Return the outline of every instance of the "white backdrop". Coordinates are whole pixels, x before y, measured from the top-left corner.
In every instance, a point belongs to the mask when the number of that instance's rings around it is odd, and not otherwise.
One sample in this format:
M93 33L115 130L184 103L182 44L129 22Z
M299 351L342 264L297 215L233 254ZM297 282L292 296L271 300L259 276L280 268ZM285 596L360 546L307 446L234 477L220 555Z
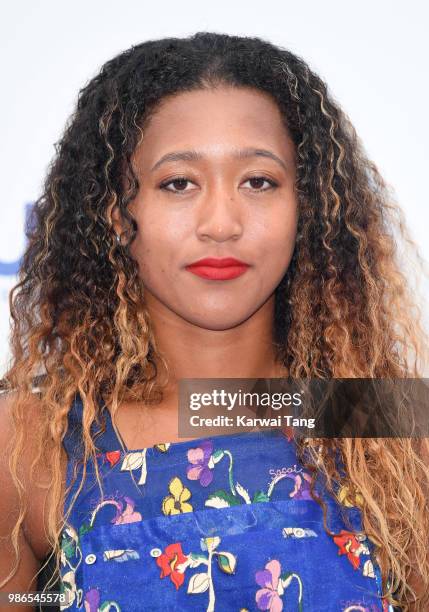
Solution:
M104 62L119 52L144 40L169 36L185 36L204 30L263 37L288 48L302 57L327 81L334 96L352 120L368 152L392 187L406 215L412 235L425 259L429 262L429 246L426 236L429 221L427 183L429 165L427 103L429 96L427 65L429 46L427 31L429 9L426 1L362 0L353 3L337 0L275 1L235 0L208 2L189 0L179 2L132 0L75 0L71 2L43 0L37 2L15 1L3 4L1 22L1 77L2 95L0 99L1 134L2 236L0 242L0 373L4 371L8 356L9 311L8 292L16 280L14 275L24 246L23 225L26 206L38 197L45 172L67 118L73 109L78 91L99 69Z

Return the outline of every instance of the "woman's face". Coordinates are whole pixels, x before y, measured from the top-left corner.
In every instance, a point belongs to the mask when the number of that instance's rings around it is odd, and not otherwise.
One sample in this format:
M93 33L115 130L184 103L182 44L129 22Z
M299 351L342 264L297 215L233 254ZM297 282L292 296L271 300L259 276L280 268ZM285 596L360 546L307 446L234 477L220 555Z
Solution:
M295 149L276 104L269 96L257 90L226 87L178 94L163 101L145 129L142 142L135 152L133 162L140 185L139 193L130 206L138 226L137 236L129 248L139 265L139 273L145 288L145 297L148 307L181 318L194 325L210 330L223 330L237 326L253 315L268 301L287 270L293 252L297 225L297 201L294 189L295 175ZM188 264L207 257L214 258L234 258L248 264L243 274L225 279L200 276L187 269Z

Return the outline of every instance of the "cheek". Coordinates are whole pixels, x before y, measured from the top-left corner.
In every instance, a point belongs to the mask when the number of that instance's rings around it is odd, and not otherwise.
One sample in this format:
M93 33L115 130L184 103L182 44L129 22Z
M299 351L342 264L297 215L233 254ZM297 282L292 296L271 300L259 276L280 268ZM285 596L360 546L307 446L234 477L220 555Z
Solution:
M288 261L291 257L294 249L296 237L296 233L297 229L295 225L290 226L273 228L272 238L270 239L271 250L280 261Z
M277 236L277 241L282 242L287 251L293 252L297 233L298 221L298 206L295 198L291 198L286 209L281 217L281 222L279 223L274 231Z
M179 223L171 223L171 220L146 216L146 218L137 220L138 226L137 235L131 247L131 253L138 263L140 275L146 281L155 281L167 277L173 273L174 264L177 260L178 252L178 246L183 244L185 238L183 228Z
M276 214L264 219L260 226L255 225L255 231L254 236L255 244L259 243L259 251L263 260L268 267L267 273L272 266L271 274L277 274L279 266L283 267L288 264L292 255L295 243L297 230L297 216L295 207L282 205L277 209Z

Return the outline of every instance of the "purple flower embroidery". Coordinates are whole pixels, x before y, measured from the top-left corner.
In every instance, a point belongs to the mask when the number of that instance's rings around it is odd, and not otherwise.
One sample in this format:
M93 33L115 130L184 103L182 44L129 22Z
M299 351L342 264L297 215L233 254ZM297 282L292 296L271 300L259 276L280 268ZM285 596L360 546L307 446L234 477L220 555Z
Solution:
M97 588L93 588L86 592L84 599L85 612L97 612L99 608L100 598L100 594Z
M270 561L265 565L265 569L256 572L255 577L257 584L263 588L258 590L255 597L258 609L263 610L268 610L271 612L281 612L283 609L283 603L277 591L278 587L281 568L279 561L274 559Z
M213 442L210 440L204 440L198 447L188 450L187 455L189 461L191 465L187 465L187 477L192 480L199 480L201 485L205 487L211 483L213 479L213 474L208 465L213 449Z
M291 492L290 497L293 497L294 499L307 500L311 500L313 499L310 494L310 488L311 476L303 471L302 476L299 474L296 475L292 474L287 474L286 476L294 480L295 484L294 490Z
M134 510L135 504L134 500L130 497L124 496L122 502L122 499L115 503L117 511L115 517L110 521L114 524L125 524L143 520L141 513Z

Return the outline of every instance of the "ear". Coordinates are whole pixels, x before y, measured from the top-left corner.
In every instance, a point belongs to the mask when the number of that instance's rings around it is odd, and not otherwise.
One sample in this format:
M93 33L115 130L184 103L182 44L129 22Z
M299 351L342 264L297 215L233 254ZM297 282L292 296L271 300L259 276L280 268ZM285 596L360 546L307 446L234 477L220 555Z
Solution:
M112 225L115 233L119 236L123 233L124 227L119 208L118 206L112 203L109 207L109 212L111 216Z

